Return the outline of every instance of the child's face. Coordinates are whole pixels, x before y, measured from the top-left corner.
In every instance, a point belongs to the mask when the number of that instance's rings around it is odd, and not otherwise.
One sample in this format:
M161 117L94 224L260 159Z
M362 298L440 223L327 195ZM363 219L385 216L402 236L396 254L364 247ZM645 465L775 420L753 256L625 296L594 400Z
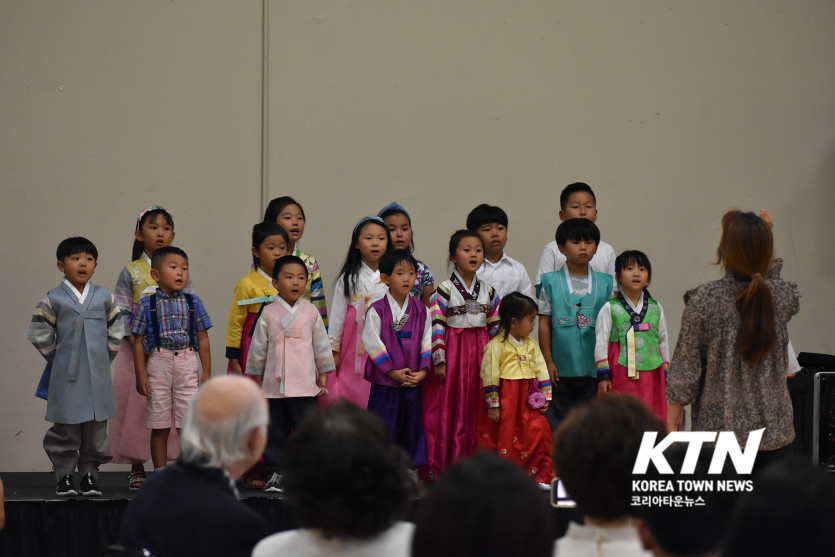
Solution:
M283 266L279 272L278 277L273 280L273 285L278 291L281 298L292 306L304 294L308 279L308 270L303 266L296 263L290 263Z
M411 226L408 218L403 214L394 214L385 218L384 220L390 232L393 249L403 249L408 250L411 244L412 232Z
M142 224L141 229L135 232L135 238L143 244L144 250L150 257L157 249L169 246L172 242L175 236L173 226L168 223L163 215L156 215L147 220Z
M382 282L388 286L393 297L399 301L404 300L414 286L416 278L416 270L408 261L401 261L395 265L390 275L384 274L380 276Z
M483 261L483 245L480 237L473 237L469 236L461 239L451 260L461 275L474 275L481 265Z
M387 244L387 230L377 223L371 223L365 225L360 232L356 243L354 247L359 250L362 259L366 264L375 268L380 259L386 250Z
M488 258L493 258L500 257L503 253L504 248L507 242L507 227L499 223L489 223L481 226L477 231L483 243L485 254Z
M510 329L510 334L515 338L520 340L530 335L534 327L534 323L537 313L533 312L520 319L516 318L512 318Z
M82 253L72 254L57 262L57 267L77 290L82 291L93 274L97 264L96 258L91 254L83 252Z
M276 223L284 229L287 233L291 242L295 244L295 242L299 241L303 234L305 225L305 219L301 208L295 204L289 204L282 209L276 219Z
M616 279L625 293L630 294L635 294L638 298L645 287L649 285L649 272L647 268L634 262L630 262L616 274Z
M188 282L189 276L188 260L180 255L176 254L168 254L160 265L159 269L151 269L151 276L157 283L159 288L165 293L170 295L184 289Z
M592 240L567 240L565 246L558 246L559 251L566 257L566 260L574 265L587 265L596 252L597 248L597 243Z
M259 259L259 267L271 277L273 269L276 260L287 254L287 243L283 236L279 235L271 235L264 239L264 240L258 248L252 248L253 255Z
M593 222L597 220L597 214L596 203L593 196L589 193L584 191L580 191L574 193L569 196L564 209L559 211L559 219L563 221L574 218L585 218Z

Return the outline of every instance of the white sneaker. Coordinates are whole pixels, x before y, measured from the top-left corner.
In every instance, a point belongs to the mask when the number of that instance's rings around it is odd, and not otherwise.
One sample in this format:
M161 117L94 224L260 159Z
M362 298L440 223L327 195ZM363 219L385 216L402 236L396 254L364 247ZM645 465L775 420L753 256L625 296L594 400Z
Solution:
M266 493L283 493L283 476L276 473L273 473L271 477L267 483L264 489Z

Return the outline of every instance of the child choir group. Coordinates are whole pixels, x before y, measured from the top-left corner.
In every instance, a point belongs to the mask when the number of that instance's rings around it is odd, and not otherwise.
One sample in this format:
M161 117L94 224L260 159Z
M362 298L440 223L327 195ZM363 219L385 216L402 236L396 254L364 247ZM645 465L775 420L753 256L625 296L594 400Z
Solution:
M434 480L457 459L485 448L517 463L543 488L552 481L551 432L573 407L607 390L639 395L662 421L666 421L665 374L669 359L665 318L660 305L648 293L651 265L644 253L628 250L616 258L612 246L600 240L595 196L588 184L574 183L562 190L556 239L545 247L533 285L524 266L504 253L509 221L502 208L481 204L468 215L466 228L453 233L448 246L452 275L436 285L428 267L415 259L410 215L395 202L356 223L328 312L319 265L299 244L306 226L302 204L287 196L271 200L262 222L252 229L253 267L235 286L227 327L227 373L244 374L260 385L269 402L270 422L263 460L244 476L247 487L281 493L286 441L302 420L319 406L345 398L382 416L392 439L409 453L414 469L424 480ZM177 432L200 383L212 377L207 329L213 325L189 278L187 254L174 246L174 219L164 208L153 206L137 215L133 259L120 274L114 293L90 283L97 257L95 245L81 237L69 238L58 246L57 261L65 280L37 305L28 337L47 360L47 420L52 422L43 446L55 467L58 495L101 495L96 482L98 466L109 461L131 464L129 488L139 490L145 478L144 464L150 457L156 470L178 455ZM78 492L72 477L76 467L82 478ZM539 343L530 337L539 317ZM110 361L117 361L111 385Z

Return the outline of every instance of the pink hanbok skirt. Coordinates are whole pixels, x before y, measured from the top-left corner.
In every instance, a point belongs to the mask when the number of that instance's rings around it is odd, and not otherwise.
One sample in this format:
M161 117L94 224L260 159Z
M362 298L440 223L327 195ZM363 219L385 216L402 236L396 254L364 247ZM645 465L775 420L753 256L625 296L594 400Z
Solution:
M608 359L612 377L612 392L632 394L643 400L663 423L666 423L667 409L667 401L665 396L666 380L663 365L658 369L638 372L638 379L629 379L627 368L618 364L618 358L620 354L620 343L610 341L608 351Z
M478 447L478 422L479 414L485 404L480 373L485 346L489 340L486 328L450 328L446 329L445 342L447 371L445 380L439 380L431 370L424 383L423 413L427 444L427 479L436 479L453 463L460 458L475 453Z
M319 396L320 405L331 404L339 400L345 399L365 409L368 403L371 383L364 379L365 362L368 356L363 350L361 340L364 321L357 323L357 311L355 307L349 306L347 311L340 348L340 364L336 371L328 374L327 390L328 394Z

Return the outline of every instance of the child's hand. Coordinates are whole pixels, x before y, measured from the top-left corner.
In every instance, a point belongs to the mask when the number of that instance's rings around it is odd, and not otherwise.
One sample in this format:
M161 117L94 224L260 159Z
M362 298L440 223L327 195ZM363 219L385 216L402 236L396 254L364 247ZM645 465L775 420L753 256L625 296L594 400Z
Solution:
M141 396L148 397L150 393L149 384L146 376L142 377L138 376L136 380L136 387L137 391Z
M208 372L204 370L201 374L199 384L202 385L207 381L211 379L212 375L211 376L211 371L208 371Z
M559 381L559 376L558 371L556 365L552 362L547 362L547 367L550 378L553 388L557 388Z
M338 374L340 366L340 359L339 352L337 351L332 351L334 362L336 367L335 372Z
M549 407L550 403L547 401L546 401L544 406L539 409L539 411L541 414L545 414L547 411Z
M609 379L604 379L600 381L599 382L598 386L599 388L599 392L604 392L604 393L613 391L612 390L612 381Z
M402 369L396 369L389 372L387 374L391 379L395 381L399 384L405 386L409 386L411 385L406 385L407 381L410 381L410 379L407 374L408 374L409 370L407 367Z
M317 385L323 392L326 388L328 378L328 374L326 373L322 373L318 375L317 380Z
M240 360L236 358L229 359L231 371L234 374L238 375L242 375L242 369L240 364Z
M263 386L263 376L252 376L252 377L258 386L261 387Z
M412 382L411 387L415 387L419 386L421 382L425 379L427 374L426 370L422 370L415 372L409 372L409 376L412 378Z
M434 373L437 378L441 380L445 380L446 376L446 364L439 364L434 367Z
M773 219L768 211L762 208L759 213L759 217L762 219L771 231L773 228Z
M500 422L501 418L501 409L498 407L494 408L488 408L488 418L492 421L496 423Z

